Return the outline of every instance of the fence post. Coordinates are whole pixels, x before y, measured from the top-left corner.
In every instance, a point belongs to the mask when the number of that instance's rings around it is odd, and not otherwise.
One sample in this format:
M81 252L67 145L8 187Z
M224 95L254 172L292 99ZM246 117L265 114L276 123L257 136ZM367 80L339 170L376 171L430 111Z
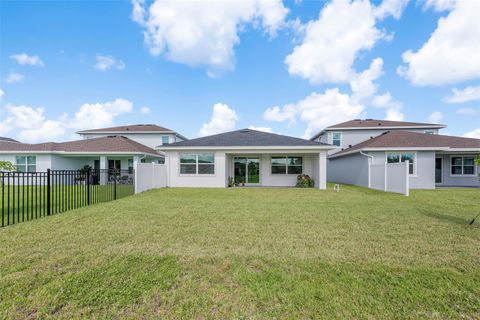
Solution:
M50 216L51 214L51 181L50 183L51 178L51 174L50 169L47 169L47 216Z
M116 182L117 178L117 172L119 173L116 169L115 171L115 175L113 181L114 179L114 200L118 199L117 198L117 194L116 190L117 192L116 186L117 186Z
M92 171L88 170L86 172L86 180L87 192L86 197L87 195L87 206L90 205L90 174L91 172Z

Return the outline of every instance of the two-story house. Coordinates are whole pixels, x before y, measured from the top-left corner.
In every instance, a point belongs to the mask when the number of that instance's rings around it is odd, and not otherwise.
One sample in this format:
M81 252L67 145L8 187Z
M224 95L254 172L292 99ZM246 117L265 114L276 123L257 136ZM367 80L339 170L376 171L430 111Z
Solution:
M405 162L409 163L408 172L409 188L416 189L433 189L438 186L459 186L480 187L478 175L480 171L474 160L480 155L480 139L439 135L439 130L446 127L445 125L368 119L364 120L356 119L327 127L310 139L332 144L338 147L330 152L327 164L327 176L329 181L371 187L373 183L383 179L384 185L388 184L387 175L378 170L373 170L373 166L379 166Z
M159 146L186 140L184 136L172 130L152 124L139 124L79 131L83 139L75 141L61 142L52 142L32 144L23 143L7 138L0 138L0 160L11 161L19 171L30 172L40 172L48 169L57 170L76 170L88 165L95 169L119 169L133 171L134 162L153 162L164 163L164 153L154 149Z

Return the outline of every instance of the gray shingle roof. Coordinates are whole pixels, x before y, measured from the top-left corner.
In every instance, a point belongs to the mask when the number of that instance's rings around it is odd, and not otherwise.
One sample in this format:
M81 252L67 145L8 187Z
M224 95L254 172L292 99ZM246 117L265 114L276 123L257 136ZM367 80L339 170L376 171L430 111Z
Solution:
M234 131L208 136L179 142L168 145L159 146L158 148L163 149L186 147L246 147L253 146L257 147L262 146L324 146L330 146L330 145L299 138L265 132L249 129L242 129L240 130Z
M153 124L135 124L133 125L126 125L113 127L84 130L77 132L79 133L91 133L114 132L174 132L173 130Z
M20 142L16 140L11 138L5 137L0 137L0 141L9 142L15 142L17 143Z
M95 152L102 153L115 152L136 153L151 154L155 155L158 154L155 150L137 142L122 136L108 136L106 137L87 139L75 141L56 143L52 142L35 144L30 144L14 142L0 141L0 152L5 151L42 152L53 152L57 151L81 153L82 152Z
M383 134L365 141L336 153L331 156L336 157L370 148L406 148L439 148L439 150L443 148L464 149L478 149L480 152L480 139L458 137L454 136L437 135L399 130L397 131L389 131Z

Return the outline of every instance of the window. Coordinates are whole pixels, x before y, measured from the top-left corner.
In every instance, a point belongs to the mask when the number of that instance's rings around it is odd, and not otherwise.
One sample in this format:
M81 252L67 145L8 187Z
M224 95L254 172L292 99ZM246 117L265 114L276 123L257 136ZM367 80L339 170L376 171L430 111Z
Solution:
M169 136L162 136L162 145L168 145L169 143Z
M303 161L302 157L292 156L294 157L271 157L271 174L295 174L297 175L303 173L303 167L302 165Z
M387 156L387 163L399 163L409 161L409 174L414 176L415 172L415 153L407 152L401 152L399 153L388 153Z
M436 134L436 131L434 130L425 130L424 132L427 134Z
M184 153L180 155L180 174L200 174L198 175L207 174L214 174L214 153L201 153L197 154L191 153Z
M475 173L475 162L474 157L470 156L465 157L461 157L455 156L456 157L451 157L451 175L474 175Z
M16 159L16 165L17 171L22 172L36 172L36 156L17 156Z
M128 159L128 171L131 175L133 172L133 163L134 165L133 159Z
M332 135L332 144L336 146L341 147L341 133L339 132L333 132Z

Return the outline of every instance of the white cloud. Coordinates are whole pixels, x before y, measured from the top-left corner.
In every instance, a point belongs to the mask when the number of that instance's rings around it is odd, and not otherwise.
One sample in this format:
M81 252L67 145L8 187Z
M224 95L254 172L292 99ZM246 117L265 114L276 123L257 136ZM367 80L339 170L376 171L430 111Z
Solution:
M352 119L357 118L361 115L365 108L362 104L357 103L350 95L339 92L339 88L327 89L323 94L314 92L307 97L293 104L287 104L281 108L277 106L266 110L263 117L267 120L283 121L288 120L293 121L298 116L302 122L307 123L307 128L304 134L304 138L309 138L318 131L326 126ZM272 117L273 114L277 117Z
M388 39L386 32L375 27L377 20L382 19L389 15L399 17L405 5L406 1L387 1L379 7L372 6L369 1L355 1L335 0L325 6L320 13L318 20L308 22L305 28L305 35L300 45L296 46L291 54L286 57L285 62L287 64L289 73L303 78L314 84L329 83L341 83L348 82L355 74L352 65L359 52L370 50L379 39Z
M19 54L11 55L10 58L15 60L21 65L41 66L45 65L44 64L40 57L36 56L29 56L29 55L25 53L21 53Z
M390 92L386 92L385 94L375 96L372 101L372 105L380 108L384 108L386 113L385 120L398 121L403 121L404 117L403 113L401 112L402 104L398 101L394 99Z
M238 121L238 117L235 111L225 104L220 103L216 103L213 107L213 111L211 119L208 123L203 124L202 128L200 129L199 136L205 136L220 133L234 129L237 121Z
M403 12L409 1L410 0L383 0L383 1L380 6L376 7L375 10L375 16L379 19L383 19L391 15L392 16L396 19L400 18Z
M65 130L59 121L45 120L44 108L34 108L23 105L18 106L12 105L8 105L6 108L6 117L0 124L0 133L5 134L14 130L19 134L17 134L21 141L28 142L35 142L45 140L51 140L64 134Z
M19 135L20 141L27 142L50 141L52 141L64 135L66 130L60 122L49 120L44 121L46 122L42 122L40 127L31 129L22 130Z
M350 82L353 97L359 101L367 98L372 96L378 90L378 85L374 83L383 73L383 60L380 58L375 58L371 63L369 68L362 72L353 76Z
M132 108L132 103L124 99L117 99L110 102L90 104L83 104L78 111L71 118L66 113L54 120L47 119L45 115L45 109L40 107L34 108L29 106L21 105L17 106L8 104L5 108L5 115L0 122L0 134L14 133L21 141L28 142L36 142L50 140L54 140L63 136L68 130L77 129L88 129L109 126L113 125L114 118L124 113L131 112Z
M455 7L455 3L460 0L426 0L424 6L425 9L432 8L436 11L440 12L442 11L451 10Z
M248 23L266 31L270 36L274 36L277 30L283 26L285 17L288 11L279 0L187 1L178 1L156 0L146 9L144 0L133 0L133 6L132 19L145 29L144 34L145 42L152 55L157 56L164 54L168 60L192 66L206 66L210 75L215 75L225 70L233 69L234 63L234 46L240 42L238 34Z
M450 96L445 98L444 101L448 103L461 103L469 101L480 100L480 86L472 87L474 86L469 86L462 90L454 88L452 90L453 95Z
M429 123L440 124L442 122L443 118L443 114L441 112L437 111L436 111L429 115L428 120Z
M264 127L260 126L258 127L251 125L250 124L249 129L260 131L261 131L269 133L272 133L272 129L269 127Z
M99 128L113 125L114 121L114 118L122 114L131 112L133 109L133 103L124 99L119 98L112 101L103 103L87 104L89 103L84 104L80 107L79 111L75 113L74 118L69 120L69 128L78 129L82 130L94 128Z
M458 110L457 109L457 114L466 115L474 115L479 114L480 111L472 108L462 108Z
M420 86L452 84L480 78L480 25L479 21L480 9L480 1L466 1L430 1L431 5L442 10L449 9L453 10L447 16L439 19L437 27L426 43L417 51L408 50L401 55L405 65L398 67L397 72L409 80L414 85Z
M3 90L1 88L0 90L0 101L2 99L5 94Z
M151 110L149 110L151 109L147 107L143 107L140 109L140 113L143 114L149 114Z
M465 137L471 138L475 138L480 139L480 128L478 128L473 130L469 132L468 132L463 135Z
M113 56L97 55L96 58L96 64L94 65L94 69L104 71L114 68L114 69L123 70L125 67L125 63L121 60L114 57Z
M25 77L21 74L14 71L10 71L10 72L6 78L5 77L4 81L11 84L14 83L23 81Z

